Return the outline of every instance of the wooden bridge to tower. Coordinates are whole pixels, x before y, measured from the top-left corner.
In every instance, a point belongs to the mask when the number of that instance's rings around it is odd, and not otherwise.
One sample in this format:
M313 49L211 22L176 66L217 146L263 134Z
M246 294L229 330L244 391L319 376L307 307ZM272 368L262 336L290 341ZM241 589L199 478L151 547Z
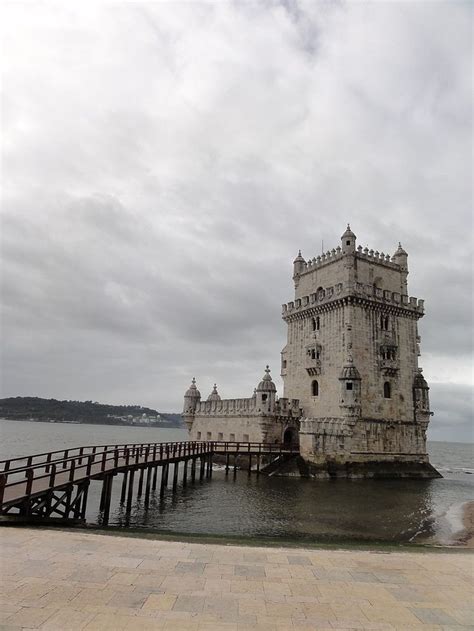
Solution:
M23 521L46 520L85 521L90 481L97 480L102 482L99 508L102 515L102 525L108 525L110 515L113 483L116 476L121 476L120 504L130 513L134 497L143 498L145 510L149 507L150 497L158 492L161 499L167 492L176 493L181 472L181 487L212 478L214 456L219 456L225 464L225 473L237 470L239 458L244 455L248 474L254 471L259 475L263 460L272 461L298 455L300 449L289 445L258 443L226 442L190 442L154 443L79 447L0 461L0 515Z

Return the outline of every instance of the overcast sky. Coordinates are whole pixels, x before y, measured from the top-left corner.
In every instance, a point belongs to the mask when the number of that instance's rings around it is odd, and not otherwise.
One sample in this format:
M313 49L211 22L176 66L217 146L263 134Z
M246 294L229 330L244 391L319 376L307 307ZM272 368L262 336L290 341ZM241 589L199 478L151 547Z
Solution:
M2 7L3 72L2 119L2 396L23 395L148 405L163 411L181 411L183 394L195 374L203 397L208 395L215 380L222 397L250 396L268 362L281 394L280 352L286 341L286 325L281 319L281 303L293 299L292 261L300 247L306 259L337 245L348 220L362 245L392 254L400 240L409 254L409 294L426 299L426 315L420 323L423 371L431 386L433 439L472 440L473 338L472 234L472 15L470 2L330 3L286 0L279 2L151 3L56 3L12 3Z

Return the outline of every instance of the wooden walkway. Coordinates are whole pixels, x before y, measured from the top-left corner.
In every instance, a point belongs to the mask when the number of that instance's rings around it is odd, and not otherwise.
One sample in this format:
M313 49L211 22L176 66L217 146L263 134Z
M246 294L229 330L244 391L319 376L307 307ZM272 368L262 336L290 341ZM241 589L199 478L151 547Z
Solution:
M239 457L244 456L249 474L254 463L254 470L259 473L263 456L268 459L299 454L297 447L276 444L228 442L175 442L124 445L88 446L45 453L0 461L0 514L19 517L24 520L54 518L84 521L87 507L88 490L91 480L103 480L99 509L102 513L102 524L107 526L109 519L113 478L122 473L121 502L130 512L134 493L135 475L139 475L137 497L144 495L144 506L148 509L151 493L155 491L159 480L161 498L169 487L170 465L173 465L171 488L174 493L177 489L180 465L182 472L182 485L186 486L189 479L194 483L198 475L200 480L212 477L213 458L217 455L225 458L226 474L232 466L234 473L238 466Z

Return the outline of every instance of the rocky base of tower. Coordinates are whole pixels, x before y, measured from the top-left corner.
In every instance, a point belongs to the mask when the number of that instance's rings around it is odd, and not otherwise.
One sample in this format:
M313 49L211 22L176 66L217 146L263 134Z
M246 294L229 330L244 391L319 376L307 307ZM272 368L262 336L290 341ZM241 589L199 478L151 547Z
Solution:
M399 461L395 460L389 461L350 461L344 462L328 459L324 462L316 463L305 460L301 457L297 457L282 463L278 470L274 471L271 475L323 479L432 479L443 477L428 461Z

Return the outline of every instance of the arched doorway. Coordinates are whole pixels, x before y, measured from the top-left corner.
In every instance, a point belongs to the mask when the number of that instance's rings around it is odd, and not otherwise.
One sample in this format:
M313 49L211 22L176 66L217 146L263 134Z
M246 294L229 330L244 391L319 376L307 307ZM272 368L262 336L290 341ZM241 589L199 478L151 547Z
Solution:
M294 446L298 444L298 438L297 431L293 428L288 428L284 431L283 438L283 445L286 446Z

